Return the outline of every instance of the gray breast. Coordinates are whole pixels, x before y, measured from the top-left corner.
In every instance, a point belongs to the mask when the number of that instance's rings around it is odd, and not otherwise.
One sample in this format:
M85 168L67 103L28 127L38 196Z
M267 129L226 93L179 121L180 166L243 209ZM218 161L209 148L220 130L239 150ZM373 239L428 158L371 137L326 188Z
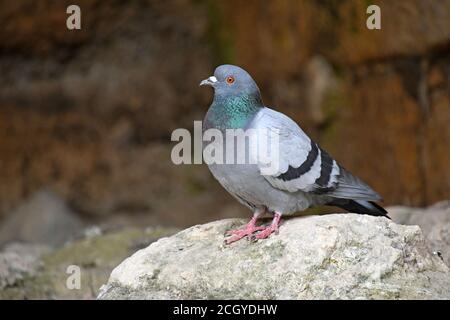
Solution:
M208 166L213 175L225 189L241 203L251 209L266 207L270 210L279 212L285 214L289 214L299 210L303 210L310 206L313 202L310 196L300 191L293 193L288 192L274 188L268 182L260 173L257 165L245 164L246 165L230 164L212 164Z

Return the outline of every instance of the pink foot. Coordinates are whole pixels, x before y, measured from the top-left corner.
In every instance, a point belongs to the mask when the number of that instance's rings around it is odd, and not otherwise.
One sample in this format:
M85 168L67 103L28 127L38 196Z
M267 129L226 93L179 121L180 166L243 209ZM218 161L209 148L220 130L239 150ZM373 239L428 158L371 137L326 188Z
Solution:
M226 234L229 238L225 239L225 244L229 244L237 241L247 236L251 236L254 233L258 231L263 230L266 228L264 227L260 227L256 226L257 215L254 215L252 219L250 221L243 229L231 230L227 231Z
M277 234L280 223L281 216L279 213L275 213L274 216L273 220L270 226L269 226L265 228L259 233L254 236L254 239L265 239L269 237L272 233L276 232Z

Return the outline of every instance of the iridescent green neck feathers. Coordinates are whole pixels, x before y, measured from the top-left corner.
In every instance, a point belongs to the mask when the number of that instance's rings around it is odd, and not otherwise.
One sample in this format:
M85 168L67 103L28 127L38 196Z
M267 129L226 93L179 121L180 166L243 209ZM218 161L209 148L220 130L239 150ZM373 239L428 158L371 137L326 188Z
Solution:
M215 97L213 102L209 109L205 119L206 128L215 128L223 130L226 129L232 129L245 128L248 123L253 117L263 106L260 99L249 95L243 95L239 96L233 96L224 98L222 97Z

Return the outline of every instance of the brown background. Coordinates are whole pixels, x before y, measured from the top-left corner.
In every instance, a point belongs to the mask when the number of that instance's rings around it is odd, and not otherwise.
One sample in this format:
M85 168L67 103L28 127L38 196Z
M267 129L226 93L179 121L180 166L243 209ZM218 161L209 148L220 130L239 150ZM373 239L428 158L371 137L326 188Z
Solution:
M386 204L426 205L450 197L450 0L430 0L360 1L356 0L288 1L201 0L151 1L83 1L22 0L0 2L0 217L6 218L14 213L14 209L40 189L51 190L65 201L76 214L85 219L184 226L219 218L249 215L213 180L205 165L175 166L170 162L171 132L178 127L192 128L193 120L202 120L213 93L198 86L199 81L212 74L215 67L223 63L233 63L245 67L260 85L265 103L290 116L347 168L359 175L383 195ZM366 29L366 7L373 2L381 6L383 29L374 31ZM77 3L82 9L82 31L69 31L66 27L66 6Z

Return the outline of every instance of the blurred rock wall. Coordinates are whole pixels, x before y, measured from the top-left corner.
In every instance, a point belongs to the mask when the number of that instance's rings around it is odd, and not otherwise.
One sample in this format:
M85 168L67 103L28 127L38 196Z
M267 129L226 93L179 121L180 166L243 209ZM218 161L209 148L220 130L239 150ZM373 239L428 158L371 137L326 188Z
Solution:
M261 88L266 103L291 116L346 167L363 178L383 195L388 203L423 205L450 197L450 128L450 1L403 0L395 1L375 1L382 9L382 30L371 31L366 28L366 8L372 1L343 0L303 1L180 0L168 1L76 1L0 1L0 213L4 215L36 191L49 186L66 199L72 208L89 216L117 214L146 215L151 223L189 225L215 218L247 214L213 181L205 166L174 166L170 161L170 135L173 129L180 127L192 128L192 120L201 120L211 98L211 92L198 89L198 82L211 74L217 64L233 63L243 66L254 76ZM66 6L77 3L82 9L82 31L69 31L66 27Z
M24 1L0 1L0 19L2 26L0 33L0 113L0 210L4 214L45 185L49 186L65 198L75 210L89 215L120 214L158 214L151 222L177 222L186 225L198 220L195 209L204 206L212 207L214 198L203 191L212 183L206 169L199 166L178 168L170 162L170 136L173 129L180 127L191 128L193 119L201 119L209 100L209 92L198 89L198 82L211 72L213 66L207 44L208 20L208 6L190 1L76 1L82 12L82 30L69 32L66 27L66 7L74 1ZM186 207L183 202L191 197L192 215L182 215L180 210ZM205 201L194 196L204 194Z
M425 205L450 196L450 52L450 1L403 0L389 1L330 0L326 1L271 1L262 5L257 1L232 0L220 4L226 18L227 39L230 43L232 60L248 68L262 86L266 104L275 106L290 115L322 143L343 165L361 176L380 192L388 203L402 203ZM381 9L381 30L369 30L366 26L366 9L369 4L378 4ZM332 67L331 74L317 63L318 56ZM319 103L315 103L318 95L323 95ZM327 90L318 91L321 85ZM321 80L325 76L329 83Z

